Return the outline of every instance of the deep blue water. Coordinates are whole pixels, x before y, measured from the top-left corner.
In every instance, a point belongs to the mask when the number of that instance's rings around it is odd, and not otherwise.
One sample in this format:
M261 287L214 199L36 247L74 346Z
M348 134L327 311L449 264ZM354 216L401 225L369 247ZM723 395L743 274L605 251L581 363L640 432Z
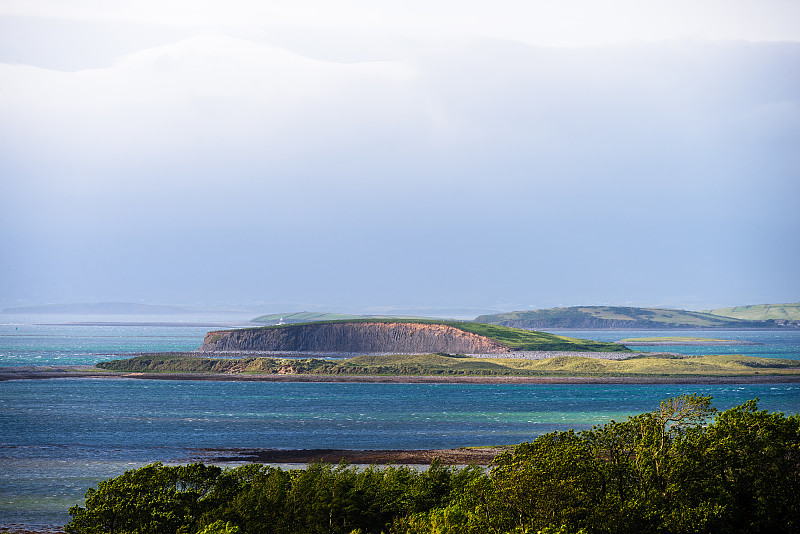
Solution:
M713 386L662 385L496 385L430 384L323 384L87 379L0 381L0 524L62 524L68 520L66 508L81 501L86 488L123 471L153 461L182 463L203 457L203 448L234 447L395 449L400 448L432 448L517 443L554 430L582 428L654 409L661 399L685 393L713 394L717 408L726 409L757 396L764 410L800 413L800 384ZM0 326L0 365L90 363L107 359L109 354L157 350L190 350L198 347L208 327L38 326L26 323ZM766 343L758 346L738 346L736 352L757 348L764 355L800 358L800 332L714 332L709 336L747 339ZM564 335L604 340L662 335L704 335L708 333L571 331ZM720 347L700 347L701 352L721 353Z

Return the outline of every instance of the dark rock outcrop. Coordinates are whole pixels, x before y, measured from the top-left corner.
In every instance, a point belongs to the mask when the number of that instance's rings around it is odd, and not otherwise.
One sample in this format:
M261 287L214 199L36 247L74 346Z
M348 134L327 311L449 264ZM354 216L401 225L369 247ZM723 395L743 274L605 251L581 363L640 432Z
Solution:
M201 347L200 351L289 351L369 353L428 353L441 352L470 354L479 353L502 353L511 352L508 347L484 336L471 333L447 325L394 322L338 322L297 325L289 325L282 327L256 328L208 332Z

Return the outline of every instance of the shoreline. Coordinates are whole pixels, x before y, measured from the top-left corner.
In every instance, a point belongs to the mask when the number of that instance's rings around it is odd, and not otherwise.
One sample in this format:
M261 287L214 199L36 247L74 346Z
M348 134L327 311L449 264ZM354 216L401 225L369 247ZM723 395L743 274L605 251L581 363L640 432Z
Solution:
M704 375L634 376L515 376L435 375L358 375L270 374L172 373L121 372L100 370L90 366L75 365L71 366L50 366L0 367L0 381L79 378L179 380L200 381L243 381L266 382L333 383L407 383L436 384L440 383L467 384L669 384L731 384L754 383L800 383L800 375L728 375L710 376Z
M236 462L270 464L306 464L318 462L332 464L346 463L352 465L430 465L435 458L445 465L488 465L499 455L508 450L513 450L513 446L484 447L448 449L397 449L375 450L337 449L262 449L216 448L200 449L198 459L203 462L214 464Z

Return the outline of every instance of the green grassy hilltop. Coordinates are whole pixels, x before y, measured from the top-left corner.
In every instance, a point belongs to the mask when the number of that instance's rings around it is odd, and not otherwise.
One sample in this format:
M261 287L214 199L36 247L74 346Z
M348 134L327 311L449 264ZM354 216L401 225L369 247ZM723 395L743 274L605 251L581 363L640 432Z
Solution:
M744 320L755 321L767 321L767 320L796 322L800 321L800 303L793 303L789 304L768 304L741 306L709 310L712 314Z
M592 329L656 329L679 328L763 328L776 325L757 320L723 316L711 313L661 308L648 308L605 306L581 306L510 312L476 317L475 322L504 325L520 328L547 329L559 328Z

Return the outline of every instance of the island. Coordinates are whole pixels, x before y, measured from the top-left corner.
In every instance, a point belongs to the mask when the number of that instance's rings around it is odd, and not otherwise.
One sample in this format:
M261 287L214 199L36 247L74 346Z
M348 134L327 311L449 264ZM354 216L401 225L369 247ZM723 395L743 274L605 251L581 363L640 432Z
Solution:
M394 320L362 319L293 324L210 331L197 351L183 352L141 353L101 362L94 366L58 366L3 368L0 372L0 380L78 377L107 377L112 378L307 382L520 383L679 383L800 382L800 360L734 355L685 355L673 353L636 352L623 344L600 342L508 327L470 322L402 319Z
M200 352L248 351L363 354L368 353L422 354L439 352L473 354L505 354L529 351L630 352L628 348L617 344L572 338L548 333L465 321L446 321L411 319L361 320L338 320L213 331L207 334L200 348Z
M215 331L208 332L198 352L141 354L134 357L98 363L97 368L138 377L193 377L223 380L362 381L443 381L510 380L617 381L722 379L726 377L777 377L800 380L800 361L732 355L689 356L671 353L635 352L622 344L591 341L495 325L452 321L382 320L369 319L320 322Z

